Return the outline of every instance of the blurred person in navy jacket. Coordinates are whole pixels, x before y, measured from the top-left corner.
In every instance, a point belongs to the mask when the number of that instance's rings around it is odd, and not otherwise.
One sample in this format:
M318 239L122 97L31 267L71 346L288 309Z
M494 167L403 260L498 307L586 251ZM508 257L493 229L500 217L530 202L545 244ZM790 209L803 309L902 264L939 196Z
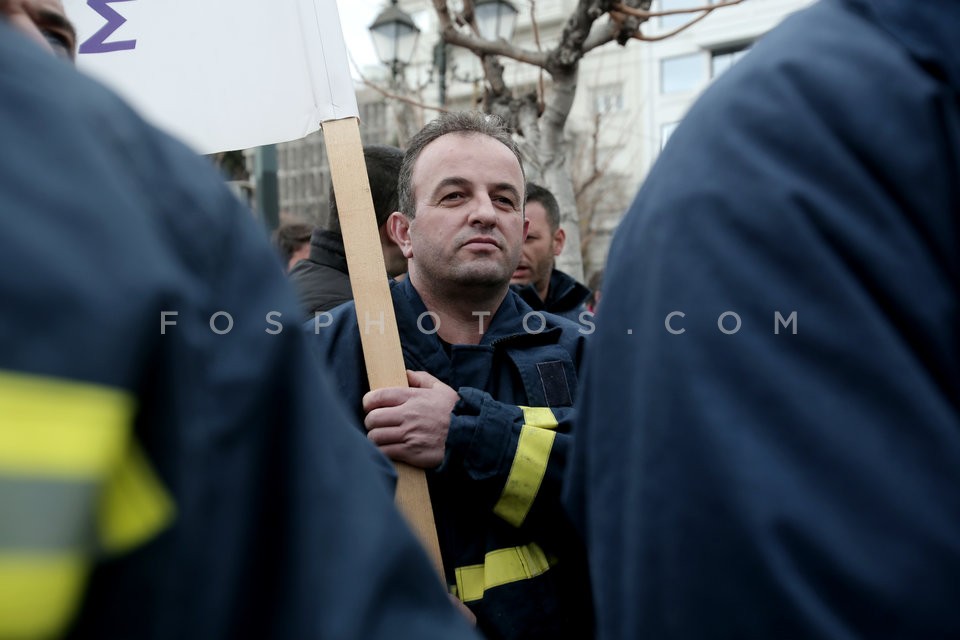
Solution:
M76 38L56 19L59 1L5 0L0 9L0 81L0 300L0 638L355 638L475 638L466 623L452 607L426 557L391 504L390 490L372 461L380 456L362 437L311 361L298 327L300 312L262 232L205 160L143 122L120 99L48 54L61 48L72 54ZM48 53L10 29L10 24L27 34Z
M960 3L930 0L826 0L789 18L704 94L672 137L615 236L606 273L605 294L588 360L568 496L586 533L601 638L942 638L960 635L960 278Z

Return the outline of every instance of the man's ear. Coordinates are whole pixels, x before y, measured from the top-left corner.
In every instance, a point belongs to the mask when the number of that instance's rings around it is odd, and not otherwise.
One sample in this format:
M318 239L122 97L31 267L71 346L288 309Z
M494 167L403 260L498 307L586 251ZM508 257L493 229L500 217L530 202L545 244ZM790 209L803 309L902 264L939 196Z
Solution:
M387 220L386 225L388 233L391 238L400 248L405 258L410 259L413 254L412 244L410 238L410 227L411 221L403 214L399 212L393 212Z
M523 222L523 230L521 244L522 246L525 242L529 231L529 226L530 222L528 218L524 217Z
M554 245L553 252L554 256L559 256L564 248L565 242L565 233L562 228L558 228L556 232L554 232Z

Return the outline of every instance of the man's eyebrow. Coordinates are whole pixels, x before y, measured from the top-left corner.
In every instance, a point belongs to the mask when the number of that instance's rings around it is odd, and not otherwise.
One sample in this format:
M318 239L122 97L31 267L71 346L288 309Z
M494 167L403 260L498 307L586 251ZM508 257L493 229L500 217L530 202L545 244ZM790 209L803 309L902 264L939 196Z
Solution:
M466 188L470 186L470 181L459 176L451 176L444 179L437 183L437 184L430 193L430 198L436 198L439 193L448 187L455 187Z
M522 209L523 207L523 203L519 201L521 200L520 193L514 185L510 183L498 183L495 188L496 191L506 191L510 192L519 204L517 206Z
M451 176L443 179L437 184L432 194L434 194L447 187L453 186L462 187L466 187L470 185L470 181L465 178L457 176Z
M52 10L46 9L40 9L37 13L38 18L46 24L62 29L68 32L76 45L77 34L73 23L62 14Z

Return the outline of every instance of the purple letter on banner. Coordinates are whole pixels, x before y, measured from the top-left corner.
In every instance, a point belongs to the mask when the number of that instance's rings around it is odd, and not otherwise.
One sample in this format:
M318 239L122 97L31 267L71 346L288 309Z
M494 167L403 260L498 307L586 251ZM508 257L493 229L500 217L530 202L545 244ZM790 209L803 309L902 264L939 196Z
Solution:
M126 18L122 16L114 9L108 6L110 3L132 1L130 0L87 0L88 6L106 19L107 23L80 46L78 52L82 54L105 53L136 49L136 40L117 41L108 43L104 41L126 22Z

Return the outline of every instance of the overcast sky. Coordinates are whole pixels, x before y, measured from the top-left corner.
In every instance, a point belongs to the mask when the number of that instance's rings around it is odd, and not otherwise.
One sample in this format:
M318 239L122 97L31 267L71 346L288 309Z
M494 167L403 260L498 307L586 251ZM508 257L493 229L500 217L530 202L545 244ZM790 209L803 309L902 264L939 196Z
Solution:
M378 62L371 40L368 28L376 16L385 5L381 0L337 0L345 42L353 59L361 68L366 65L372 65Z

